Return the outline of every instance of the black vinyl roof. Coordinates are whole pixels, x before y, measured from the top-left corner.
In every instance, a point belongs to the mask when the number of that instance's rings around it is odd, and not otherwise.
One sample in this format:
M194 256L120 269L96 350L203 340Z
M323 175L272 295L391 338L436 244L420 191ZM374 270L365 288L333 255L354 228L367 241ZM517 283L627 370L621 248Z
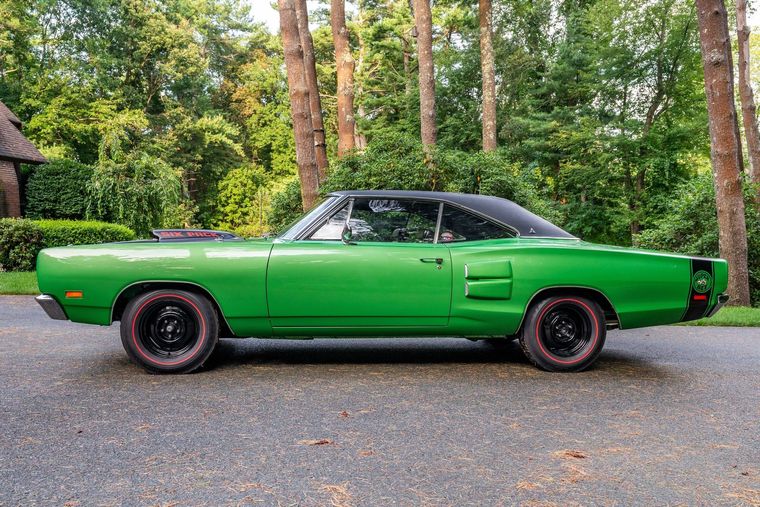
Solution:
M456 193L423 191L379 190L359 190L355 191L341 191L333 192L329 195L340 196L371 197L393 199L423 199L447 202L473 211L507 225L517 230L522 237L528 237L576 239L574 236L546 220L532 213L511 201L506 199L490 196Z

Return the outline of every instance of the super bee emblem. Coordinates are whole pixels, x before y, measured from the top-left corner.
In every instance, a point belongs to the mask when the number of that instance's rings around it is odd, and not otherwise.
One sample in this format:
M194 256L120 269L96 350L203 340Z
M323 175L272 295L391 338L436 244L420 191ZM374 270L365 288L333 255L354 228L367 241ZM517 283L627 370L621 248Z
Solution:
M707 271L701 270L693 274L692 281L692 286L694 291L698 293L706 293L712 288L713 280L712 276Z

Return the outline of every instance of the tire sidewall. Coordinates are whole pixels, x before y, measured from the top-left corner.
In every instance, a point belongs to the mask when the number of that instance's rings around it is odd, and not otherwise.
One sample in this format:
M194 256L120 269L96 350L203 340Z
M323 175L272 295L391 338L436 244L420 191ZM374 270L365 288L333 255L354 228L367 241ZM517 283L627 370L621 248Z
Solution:
M586 298L574 296L556 296L541 300L530 308L520 338L520 343L528 358L537 366L548 371L581 371L587 368L597 359L604 345L606 337L606 323L603 312L597 303ZM554 355L546 348L541 340L541 320L551 308L561 303L571 304L589 317L592 343L577 355L569 358L561 358Z
M215 310L209 301L204 297L191 292L179 290L158 290L145 293L132 299L125 309L120 326L122 343L130 359L152 373L188 373L201 367L212 353L218 341L218 318ZM177 360L165 360L156 356L146 349L141 341L137 324L140 317L149 306L158 301L175 301L182 302L192 310L194 318L200 329L195 343L191 349L179 356Z

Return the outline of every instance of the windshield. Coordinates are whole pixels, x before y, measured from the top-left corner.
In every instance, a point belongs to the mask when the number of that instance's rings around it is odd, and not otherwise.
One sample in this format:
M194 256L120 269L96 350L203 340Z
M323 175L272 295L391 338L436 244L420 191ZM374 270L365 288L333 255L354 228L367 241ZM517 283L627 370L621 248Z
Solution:
M315 218L321 214L335 202L340 197L334 196L330 196L310 211L303 215L286 228L284 232L279 235L278 238L283 239L294 239L306 228L310 225Z

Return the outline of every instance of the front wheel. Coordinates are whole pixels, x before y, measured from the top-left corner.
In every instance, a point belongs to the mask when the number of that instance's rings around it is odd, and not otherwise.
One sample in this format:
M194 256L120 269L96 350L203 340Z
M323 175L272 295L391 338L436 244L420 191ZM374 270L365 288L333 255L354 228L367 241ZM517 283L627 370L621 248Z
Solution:
M202 366L214 350L218 340L218 319L215 309L206 298L190 292L178 290L159 290L143 294L130 301L126 308L121 321L121 333L122 343L129 357L135 362L152 373L188 373Z
M520 337L520 344L528 359L535 365L547 371L581 371L587 368L596 360L604 345L606 334L606 325L604 313L596 302L585 298L570 296L558 296L541 300L529 309Z

